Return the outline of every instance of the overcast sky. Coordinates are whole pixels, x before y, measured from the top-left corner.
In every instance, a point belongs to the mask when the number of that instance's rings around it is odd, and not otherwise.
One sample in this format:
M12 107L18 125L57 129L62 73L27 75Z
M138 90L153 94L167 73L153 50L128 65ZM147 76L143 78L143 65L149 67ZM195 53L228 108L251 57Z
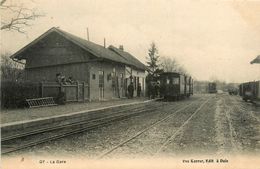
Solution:
M150 43L153 41L157 44L160 56L173 57L176 59L198 80L209 80L215 78L229 82L240 82L252 80L260 80L260 64L252 64L248 63L260 54L260 1L209 0L109 0L23 0L18 2L24 3L24 6L37 8L40 11L45 13L45 17L41 18L34 22L32 26L26 29L28 36L15 32L1 31L2 36L1 51L15 52L52 27L59 27L64 30L76 35L86 38L86 28L89 27L90 40L96 43L103 45L103 39L106 38L107 45L111 44L115 46L124 45L124 49L135 56L144 63Z

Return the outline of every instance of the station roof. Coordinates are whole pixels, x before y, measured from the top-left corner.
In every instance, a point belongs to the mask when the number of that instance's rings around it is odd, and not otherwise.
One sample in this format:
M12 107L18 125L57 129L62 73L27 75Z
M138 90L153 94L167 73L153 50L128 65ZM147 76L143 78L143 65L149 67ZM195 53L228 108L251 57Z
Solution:
M131 54L127 52L117 48L111 45L107 48L109 49L117 54L128 61L129 63L133 63L135 65L139 68L146 69L146 66L137 59L132 55Z
M260 61L260 55L258 55L255 59L250 62L251 64L258 63L259 65Z
M98 58L100 58L110 60L115 62L133 66L142 70L145 70L145 65L143 64L137 59L128 53L128 55L123 55L126 57L122 57L120 54L116 53L105 47L94 43L79 37L67 32L55 27L53 27L30 43L21 49L11 56L12 59L20 60L24 59L26 60L27 59L25 55L26 51L30 49L30 47L31 47L36 44L44 38L54 32L58 33L60 35L78 46L85 50L89 52Z

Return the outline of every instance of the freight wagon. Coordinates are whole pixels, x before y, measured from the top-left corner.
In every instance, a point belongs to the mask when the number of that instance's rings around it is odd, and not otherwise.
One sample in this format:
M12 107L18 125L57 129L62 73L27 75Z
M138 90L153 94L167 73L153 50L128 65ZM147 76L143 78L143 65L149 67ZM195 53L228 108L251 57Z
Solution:
M208 86L208 93L217 93L216 84L217 83L211 82L213 83L209 83Z
M260 81L254 81L250 82L246 82L239 85L239 94L242 98L244 101L248 101L255 102L260 101Z

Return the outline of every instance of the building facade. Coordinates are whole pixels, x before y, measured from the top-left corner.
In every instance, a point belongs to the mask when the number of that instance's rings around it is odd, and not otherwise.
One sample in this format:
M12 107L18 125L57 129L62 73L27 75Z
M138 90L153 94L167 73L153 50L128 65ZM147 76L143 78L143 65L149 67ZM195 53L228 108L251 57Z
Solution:
M134 83L135 89L135 97L138 83L142 84L142 93L144 93L145 87L145 73L146 67L132 55L120 49L111 46L107 48L89 41L83 39L57 28L52 28L10 57L15 61L25 60L25 75L27 81L40 82L55 82L57 79L56 75L61 74L67 78L71 76L74 80L86 82L89 87L89 100L105 100L109 99L127 97L127 87L131 81Z

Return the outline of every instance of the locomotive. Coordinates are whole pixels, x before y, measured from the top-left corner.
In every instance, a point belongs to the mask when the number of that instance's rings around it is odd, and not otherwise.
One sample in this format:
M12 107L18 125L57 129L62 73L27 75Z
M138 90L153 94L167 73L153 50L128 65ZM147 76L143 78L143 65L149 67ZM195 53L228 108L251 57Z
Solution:
M160 96L167 100L179 100L186 97L190 97L190 95L193 95L193 79L189 76L184 75L176 72L164 72L159 75L160 89Z
M216 83L212 82L213 83L209 83L208 86L208 93L217 93L216 87Z
M259 101L260 101L260 81L254 81L250 82L246 82L239 85L239 94L242 98L244 101L248 101L248 100L252 102Z

